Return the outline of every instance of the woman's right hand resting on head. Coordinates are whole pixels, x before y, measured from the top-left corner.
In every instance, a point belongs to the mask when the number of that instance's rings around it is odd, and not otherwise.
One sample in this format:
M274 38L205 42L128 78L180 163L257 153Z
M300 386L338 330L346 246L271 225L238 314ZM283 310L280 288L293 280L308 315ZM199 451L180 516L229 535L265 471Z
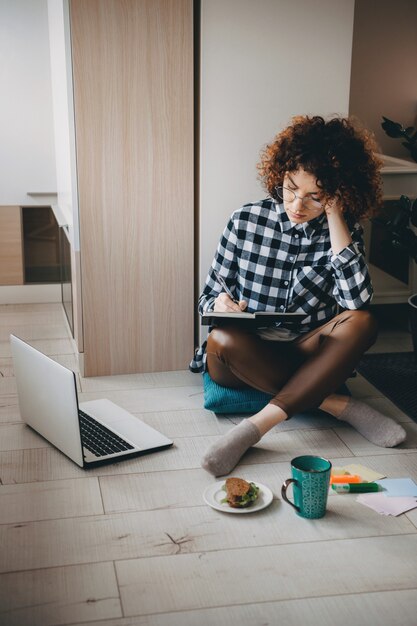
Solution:
M214 312L239 312L244 311L247 307L247 302L243 300L239 301L239 303L235 303L226 293L221 292L214 302Z

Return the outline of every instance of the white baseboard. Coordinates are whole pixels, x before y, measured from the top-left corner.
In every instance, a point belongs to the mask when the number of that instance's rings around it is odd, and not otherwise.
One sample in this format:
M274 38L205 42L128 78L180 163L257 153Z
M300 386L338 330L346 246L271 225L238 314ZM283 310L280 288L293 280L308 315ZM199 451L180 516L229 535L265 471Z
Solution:
M24 285L0 286L0 304L21 304L40 303L61 302L61 284L37 284L35 285Z

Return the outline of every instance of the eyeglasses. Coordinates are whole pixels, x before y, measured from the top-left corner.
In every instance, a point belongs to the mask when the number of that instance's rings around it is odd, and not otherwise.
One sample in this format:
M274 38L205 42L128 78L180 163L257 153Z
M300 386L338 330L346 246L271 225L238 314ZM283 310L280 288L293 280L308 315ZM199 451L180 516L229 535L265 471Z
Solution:
M292 203L298 198L302 201L304 208L310 211L317 211L322 209L323 207L322 203L318 200L313 199L309 193L303 197L299 196L292 190L286 187L282 186L278 186L275 188L278 199L285 202Z

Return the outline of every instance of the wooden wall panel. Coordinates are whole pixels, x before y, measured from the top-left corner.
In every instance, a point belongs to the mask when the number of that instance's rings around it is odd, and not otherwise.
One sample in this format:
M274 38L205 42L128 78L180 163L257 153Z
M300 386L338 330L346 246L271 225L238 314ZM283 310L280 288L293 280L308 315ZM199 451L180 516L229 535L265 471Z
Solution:
M193 27L192 0L70 0L80 224L85 376L180 369L186 368L193 349Z
M23 260L22 243L21 220L21 208L18 206L0 206L0 285L22 285L24 281L23 276Z

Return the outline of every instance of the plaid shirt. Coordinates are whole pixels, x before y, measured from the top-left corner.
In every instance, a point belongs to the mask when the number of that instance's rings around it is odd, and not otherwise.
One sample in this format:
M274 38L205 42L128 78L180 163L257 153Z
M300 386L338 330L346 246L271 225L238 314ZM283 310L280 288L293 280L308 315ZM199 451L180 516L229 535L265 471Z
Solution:
M365 260L361 226L357 223L349 225L353 242L337 254L332 254L328 224L325 213L310 221L295 225L289 219L282 205L269 197L258 202L248 204L234 212L222 235L202 293L198 302L199 314L213 309L215 299L224 290L215 277L214 270L223 278L237 300L245 300L248 304L247 311L283 311L305 313L302 323L282 323L284 327L298 334L304 333L324 323L336 315L338 305L345 309L359 309L372 299L372 285ZM189 367L192 372L205 371L205 343L196 352Z

